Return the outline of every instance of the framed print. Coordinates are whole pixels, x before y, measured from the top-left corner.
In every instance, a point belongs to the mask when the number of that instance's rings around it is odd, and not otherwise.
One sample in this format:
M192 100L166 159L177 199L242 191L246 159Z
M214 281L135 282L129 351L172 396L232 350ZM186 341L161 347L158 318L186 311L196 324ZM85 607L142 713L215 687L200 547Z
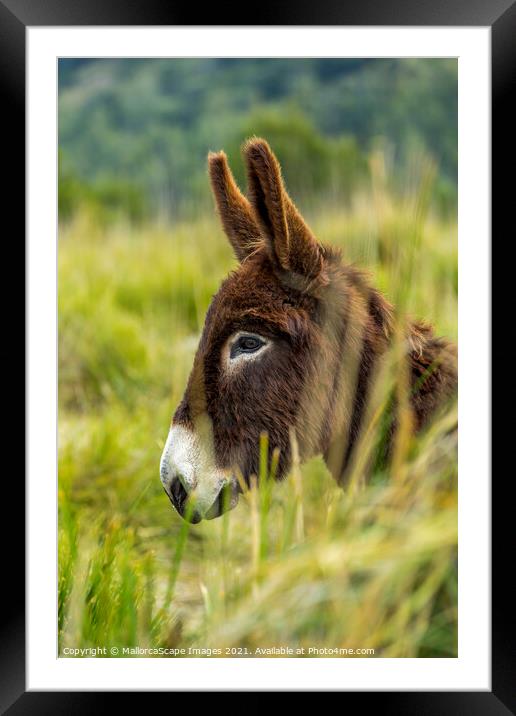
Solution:
M514 72L515 8L508 2L479 7L361 8L280 8L253 21L205 17L205 25L192 25L187 11L148 5L83 7L2 2L1 12L8 135L26 147L26 175L19 157L12 163L13 206L21 205L25 179L27 303L27 473L24 497L14 484L8 503L25 509L26 566L16 539L6 570L14 599L2 627L3 708L9 712L94 710L98 691L343 691L347 699L379 699L393 713L514 713L506 556L509 501L503 479L491 482L491 234L501 233L510 188L501 177L501 160L514 146L505 103ZM493 282L493 297L510 281Z

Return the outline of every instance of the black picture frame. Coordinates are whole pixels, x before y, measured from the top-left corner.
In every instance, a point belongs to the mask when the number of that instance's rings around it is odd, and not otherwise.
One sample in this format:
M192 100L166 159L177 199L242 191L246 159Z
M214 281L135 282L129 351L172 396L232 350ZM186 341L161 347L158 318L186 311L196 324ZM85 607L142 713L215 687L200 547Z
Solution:
M514 180L504 170L515 166L514 115L510 110L511 90L516 84L516 3L512 0L399 0L363 0L351 2L332 0L262 3L257 7L226 4L199 9L185 4L155 0L88 0L0 0L0 78L4 146L13 149L7 172L4 164L4 192L11 217L19 219L12 225L20 227L20 217L25 215L25 44L27 27L41 26L110 25L198 25L199 13L205 25L295 25L490 26L492 46L492 248L498 242L500 254L515 232L508 212L513 213ZM510 574L514 571L512 502L509 493L513 472L508 449L511 420L501 419L492 433L492 456L500 456L500 470L493 469L492 507L492 692L345 692L344 707L375 708L399 716L460 714L489 716L516 713L516 674L514 632L514 599L510 586ZM9 574L9 587L4 586L5 604L0 615L0 714L85 714L114 707L120 708L121 693L69 692L25 692L25 588L24 559L25 487L10 469L4 476L4 513L9 513L16 532L15 539L4 534L3 575ZM504 291L510 284L510 261L499 262L497 280L492 282L492 327L504 320L503 307L508 304ZM492 362L498 361L500 370L492 372L492 416L497 414L494 387L507 377L507 344L491 350ZM11 229L10 246L23 262L24 244L20 229ZM13 340L23 341L20 321L9 315L4 326ZM19 404L21 383L9 378ZM131 692L132 707L136 709L140 696ZM505 456L509 457L507 470L501 467ZM506 402L508 385L504 383Z

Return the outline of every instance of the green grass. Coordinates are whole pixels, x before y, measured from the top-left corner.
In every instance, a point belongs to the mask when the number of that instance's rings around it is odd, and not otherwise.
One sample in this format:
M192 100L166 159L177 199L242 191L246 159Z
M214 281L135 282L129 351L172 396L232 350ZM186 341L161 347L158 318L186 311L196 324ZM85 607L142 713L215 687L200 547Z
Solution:
M251 656L258 647L372 648L379 657L455 656L457 652L457 512L456 457L450 429L456 417L454 409L407 446L397 469L373 473L367 483L355 478L344 490L336 486L320 457L295 467L283 484L272 484L263 465L260 485L243 496L238 507L220 519L189 527L171 508L159 481L159 461L172 413L182 395L209 300L235 260L214 218L210 216L188 224L101 229L83 213L59 233L59 648L142 647L177 649L223 649L246 649ZM357 197L348 211L323 206L308 219L321 240L342 246L346 259L371 270L372 280L392 299L400 297L408 314L432 321L440 334L457 337L457 265L455 224L427 214L420 194L395 202L382 187L380 175L373 195Z

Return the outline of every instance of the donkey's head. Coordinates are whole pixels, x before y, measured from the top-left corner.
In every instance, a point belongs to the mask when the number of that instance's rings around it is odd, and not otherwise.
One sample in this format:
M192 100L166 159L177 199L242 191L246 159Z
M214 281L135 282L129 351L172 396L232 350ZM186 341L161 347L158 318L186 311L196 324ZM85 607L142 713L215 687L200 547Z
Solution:
M285 190L278 162L264 139L252 139L245 144L243 151L248 173L248 198L244 197L235 183L223 152L208 156L211 183L222 225L240 264L221 285L207 312L204 328L183 399L175 413L161 461L161 481L179 514L184 515L189 496L194 495L192 521L216 517L237 503L239 488L238 474L245 480L258 473L260 433L268 434L269 460L275 447L279 452L278 479L288 471L291 457L291 435L295 434L302 459L326 448L330 436L329 419L334 419L335 368L339 359L342 299L330 294L340 291L332 277L339 268L338 257L318 243Z

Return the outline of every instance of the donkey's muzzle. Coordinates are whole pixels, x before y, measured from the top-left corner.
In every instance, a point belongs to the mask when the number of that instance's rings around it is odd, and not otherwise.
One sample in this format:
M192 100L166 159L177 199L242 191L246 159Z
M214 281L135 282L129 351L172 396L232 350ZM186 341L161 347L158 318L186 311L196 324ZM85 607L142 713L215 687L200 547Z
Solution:
M212 519L235 506L238 500L236 481L230 471L218 467L215 462L212 437L205 424L198 420L198 430L196 431L182 425L172 424L160 461L160 479L167 495L180 516L190 522L196 523L204 519ZM207 425L211 428L211 422Z
M227 485L223 486L210 508L202 514L200 511L195 509L195 497L189 496L182 483L180 478L176 477L172 481L168 489L165 490L173 506L181 517L191 523L196 524L200 522L203 518L210 520L218 517L235 507L238 500L238 490L232 485Z

